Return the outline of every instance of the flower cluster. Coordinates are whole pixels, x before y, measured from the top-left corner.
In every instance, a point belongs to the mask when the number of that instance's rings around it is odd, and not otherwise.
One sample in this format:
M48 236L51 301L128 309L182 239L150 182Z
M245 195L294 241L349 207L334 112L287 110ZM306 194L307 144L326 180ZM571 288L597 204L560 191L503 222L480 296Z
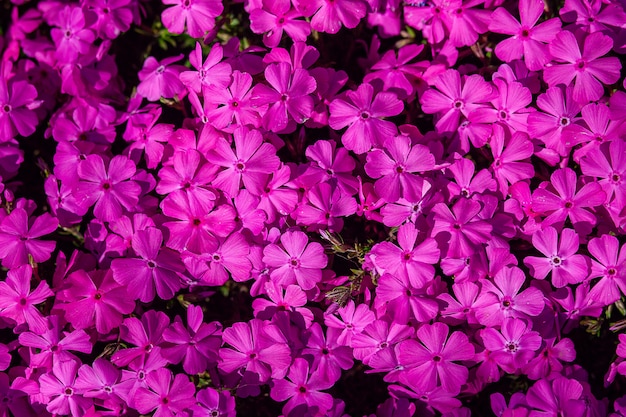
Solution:
M0 415L26 416L234 416L255 400L255 415L312 416L470 416L626 416L626 306L626 83L621 79L626 43L626 4L617 1L567 0L560 7L540 0L247 0L240 2L216 0L42 0L10 0L10 12L0 17L0 264ZM344 387L352 374L370 378L371 399Z

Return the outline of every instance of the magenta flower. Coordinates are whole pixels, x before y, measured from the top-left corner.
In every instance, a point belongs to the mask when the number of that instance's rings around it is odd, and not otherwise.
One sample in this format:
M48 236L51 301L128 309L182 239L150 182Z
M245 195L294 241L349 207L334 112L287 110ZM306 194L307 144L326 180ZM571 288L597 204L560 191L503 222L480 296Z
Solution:
M167 143L173 134L173 125L160 123L156 124L158 118L151 115L141 115L136 117L132 129L127 129L123 137L131 142L128 150L131 158L138 160L141 154L144 153L148 169L154 169L161 162L164 152L164 143Z
M327 263L327 258L324 252L322 245L316 242L309 242L307 235L300 231L288 231L281 235L280 240L281 246L274 244L270 244L265 247L263 251L263 263L270 267L270 276L273 280L284 288L297 282L303 289L308 290L314 288L317 283L321 281L322 277L322 269L326 267Z
M617 117L611 114L618 107L613 104L610 109L603 103L591 103L581 108L582 120L578 119L576 123L571 125L571 132L570 139L573 145L582 144L582 147L574 151L574 160L580 163L582 157L604 143L619 141L618 139L623 126L622 121L624 117ZM611 97L619 97L617 93Z
M100 37L104 39L115 39L123 32L127 31L133 21L133 5L131 0L88 0L85 4L98 15L98 19L97 26Z
M6 80L0 73L0 144L10 142L18 133L25 137L32 135L35 131L38 121L37 116L34 110L40 103L34 100L38 97L37 89L25 81L18 81L15 79Z
M337 130L348 127L342 138L342 142L347 149L359 154L364 153L371 149L372 145L382 146L387 138L393 138L397 132L395 124L381 119L385 117L396 116L403 111L404 106L394 93L382 92L374 95L374 86L366 83L359 86L357 90L346 92L346 97L349 101L339 98L332 101L329 106L330 114L328 122L331 128Z
M496 274L493 282L482 280L482 291L473 306L477 320L482 324L489 327L500 325L508 318L521 318L530 319L538 315L543 311L545 304L543 295L539 289L532 287L522 290L522 286L526 283L524 272L520 268L514 267L505 267Z
M247 322L235 322L232 327L223 330L223 341L234 348L221 348L219 352L219 369L225 372L232 372L238 370L258 375L258 383L265 383L271 378L282 378L287 374L291 360L291 353L285 338L276 326L265 321L254 319Z
M594 258L591 262L591 271L589 275L589 279L601 278L595 284L589 293L589 298L599 302L604 306L609 305L618 300L626 291L626 251L623 244L621 248L618 239L614 236L605 234L598 238L591 239L587 246L588 251Z
M546 258L540 257L528 256L524 258L524 263L530 270L532 276L537 279L544 279L550 271L552 272L551 281L555 287L560 288L570 284L576 284L587 279L589 269L588 265L589 261L584 255L577 254L579 243L579 236L573 229L565 229L561 230L559 240L559 234L555 228L547 226L544 230L540 230L533 234L532 239L533 246L543 254Z
M163 334L165 330L170 324L170 320L166 314L162 312L154 310L149 310L142 315L140 319L136 317L129 317L124 320L120 331L121 339L133 346L128 348L119 350L112 355L111 360L116 366L122 367L131 364L131 367L141 365L148 358L152 351L159 347L163 342ZM161 354L159 350L158 357L153 360L161 359Z
M71 332L62 332L65 322L62 322L59 316L49 316L49 323L51 328L38 334L31 332L27 332L21 333L18 339L21 345L31 348L31 365L51 369L55 363L69 361L78 361L79 359L69 351L75 351L88 354L92 352L93 347L87 334L84 330L75 330Z
M586 104L591 101L597 100L604 95L604 84L609 85L617 82L620 76L621 63L617 57L601 57L609 52L613 46L613 40L600 32L590 34L584 38L584 43L581 50L579 42L574 34L568 31L560 31L549 45L550 52L556 63L544 69L544 79L551 87L560 84L567 86L574 80L574 86L573 99L582 104Z
M501 33L513 36L501 42L496 46L495 53L503 61L508 62L523 57L528 70L535 71L541 70L550 59L546 44L550 42L559 31L561 26L559 18L552 18L537 25L538 20L544 13L544 3L539 0L519 0L520 21L516 20L506 9L500 7L492 13L489 26L489 30L497 33Z
M75 379L80 363L74 360L56 362L52 368L52 372L43 375L39 378L40 390L41 394L47 399L46 409L50 412L59 415L83 416L88 408L93 404L92 400L83 396L81 391L76 386Z
M606 203L614 199L617 204L623 204L626 200L626 144L622 139L617 139L607 144L595 147L591 150L580 160L581 170L583 174L598 178L597 182L607 194Z
M527 366L522 371L528 374L529 378L536 380L543 378L549 377L562 371L564 367L562 362L572 362L576 357L576 350L574 344L571 339L564 338L557 342L555 337L546 339L544 347L534 359L529 362Z
M27 324L30 330L38 334L44 333L48 328L48 323L36 306L55 294L50 289L46 281L41 281L34 290L31 291L31 286L32 268L28 265L24 265L13 269L8 272L6 280L0 282L0 317L11 319L19 325L25 323Z
M324 332L319 323L313 323L306 333L306 346L302 351L303 357L312 360L311 365L320 380L333 384L341 377L342 370L348 370L354 365L352 349L339 343L338 336L341 330L331 327L327 329L325 337Z
M263 34L263 42L267 47L272 48L277 47L281 40L283 33L285 31L294 42L304 42L310 33L310 25L308 21L298 19L304 16L297 10L291 8L291 1L287 0L267 0L260 2L263 6L254 9L250 13L250 28L254 33Z
M547 148L551 149L564 156L569 152L570 148L576 145L579 140L575 138L574 122L581 109L580 104L573 99L573 87L565 88L561 85L553 87L549 88L537 98L537 106L545 112L538 111L531 113L528 118L528 134L532 137L537 138L544 142Z
M490 142L491 150L494 160L491 168L498 183L499 189L503 196L508 194L509 186L534 176L534 170L533 165L529 162L522 162L529 159L533 154L533 145L527 134L520 132L509 134L509 130L498 124L493 124L493 133Z
M376 193L388 202L395 202L402 197L409 200L413 200L420 197L414 191L421 189L422 178L419 174L435 169L435 158L426 146L418 144L412 146L409 138L405 136L399 136L394 138L390 138L385 141L382 149L374 149L368 153L365 168L366 173L373 178L379 178L375 184Z
M234 151L225 139L218 139L214 148L207 155L207 160L211 163L225 168L217 176L212 182L213 186L222 190L231 197L235 197L238 193L242 183L246 189L256 195L262 194L264 179L280 166L280 161L276 154L276 150L271 143L265 143L261 134L258 130L243 128L238 128L233 135L235 147Z
M449 335L449 327L442 323L436 322L431 325L425 324L417 330L417 337L420 342L412 339L401 342L398 346L398 359L406 365L406 374L400 377L411 381L411 385L419 387L425 391L430 391L440 386L446 391L452 393L458 393L462 385L466 383L469 373L467 368L454 362L473 359L475 352L474 347L463 332L454 332Z
M446 252L448 257L464 257L472 253L476 248L490 240L491 236L492 225L479 217L482 207L480 203L469 199L461 199L456 202L451 211L447 204L443 203L439 203L434 206L432 210L435 215L434 219L435 223L431 231L431 236L435 237L441 234L448 245Z
M104 145L110 145L115 139L116 132L114 126L109 124L102 126L102 122L99 118L99 109L91 106L81 106L74 109L70 116L56 118L52 128L52 134L55 140L72 142L81 141L86 141Z
M197 374L206 370L210 363L216 364L218 357L217 353L222 341L221 339L222 325L218 322L204 323L202 308L198 306L190 305L187 309L187 327L184 327L179 317L177 317L172 325L163 332L163 339L167 342L174 343L172 347L165 347L162 354L173 363L183 362L183 368L187 374Z
M65 311L65 319L78 329L87 329L95 325L97 331L101 334L107 334L122 323L123 315L132 313L135 308L135 303L128 299L128 295L125 287L119 285L113 278L112 270L104 270L92 271L88 273L81 269L70 274L65 281L67 288L57 293L57 300L65 302L56 306Z
M438 76L434 84L437 90L430 88L421 96L422 110L426 113L439 115L435 127L440 134L455 132L459 126L462 116L467 117L474 109L484 106L493 99L494 88L479 75L472 75L462 80L458 70L449 69Z
M310 373L309 365L305 359L300 358L296 358L290 368L286 379L276 379L272 382L270 395L273 400L281 402L286 400L290 400L283 406L283 413L288 414L296 407L303 404L316 407L319 413L323 413L329 410L333 404L333 397L329 394L320 391L328 389L333 386L333 382L323 380L317 371Z
M162 195L168 196L175 191L180 190L184 191L189 198L193 198L199 201L214 201L217 197L216 193L209 188L212 181L214 180L219 167L208 163L206 161L200 152L194 149L175 152L173 156L170 160L170 165L164 166L158 171L159 181L156 186L156 192Z
M162 232L157 228L150 227L146 229L137 231L132 239L132 248L139 258L130 258L132 257L114 259L111 264L114 280L127 288L128 294L132 299L138 299L143 302L149 302L153 300L156 294L162 299L166 300L171 299L178 290L183 287L182 276L185 269L178 253L168 248L162 248L163 238Z
M95 398L106 401L117 402L122 402L118 395L119 384L121 377L121 371L105 359L97 357L91 366L84 364L78 369L78 377L75 382L75 387L82 392L84 397L89 398Z
M314 105L312 94L316 89L316 81L305 69L299 68L292 69L289 63L283 62L269 65L265 70L265 77L271 87L264 84L258 84L254 87L252 101L260 107L267 105L267 109L264 115L264 126L273 132L290 131L296 130L293 122L300 124L304 123L311 115Z
M331 232L339 232L343 227L344 222L342 218L354 214L357 210L357 204L355 199L337 186L334 187L327 182L322 182L310 189L302 200L294 214L298 224L308 226L308 230L321 230L326 229Z
M501 78L494 78L493 83L497 88L497 92L491 101L492 107L480 107L473 111L469 116L469 122L480 124L499 122L508 125L513 132L519 131L524 132L527 130L527 121L529 114L532 109L526 108L532 101L532 95L530 90L517 81L508 82Z
M184 91L184 87L182 83L179 79L179 74L188 68L180 65L170 65L182 59L184 55L168 57L159 62L152 56L148 57L144 63L142 70L138 74L140 82L137 88L137 93L150 101L158 101L161 97L166 98L173 98L181 95Z
M217 237L226 237L235 229L236 225L234 218L236 214L232 206L225 204L215 207L212 200L200 200L193 198L189 198L187 194L181 191L175 191L160 203L163 214L178 220L166 222L162 225L169 230L169 238L166 246L178 251L187 250L198 253L217 247L218 243Z
M252 103L251 98L252 76L248 73L235 70L232 74L232 81L228 88L212 85L206 88L203 93L206 107L207 104L212 106L212 110L208 111L206 115L209 123L216 128L222 130L232 132L238 126L250 125L254 127L259 127L261 119L256 107Z
M379 317L386 315L391 318L396 322L402 324L407 324L414 319L419 322L425 322L434 318L439 313L439 305L435 298L428 295L429 285L424 286L420 288L416 288L409 278L401 274L396 275L388 274L384 274L378 280L378 286L376 290L375 306Z
M223 5L221 1L217 0L163 0L163 4L172 6L163 11L161 17L163 24L171 33L178 34L182 34L186 25L188 34L193 38L199 38L204 37L205 33L213 29L215 25L215 18L223 12Z
M575 227L579 223L585 223L592 226L596 224L596 217L586 208L595 207L601 205L606 201L606 194L597 182L586 183L577 193L577 179L576 174L571 168L563 168L553 172L550 178L550 185L546 188L538 188L532 195L532 207L535 212L549 215L541 222L546 226L563 222L569 218Z
M424 72L429 65L429 61L421 61L414 63L410 63L424 50L424 45L408 44L396 50L389 50L376 62L370 68L371 72L364 77L364 82L369 83L377 79L383 81L383 90L396 92L399 99L406 99L413 96L420 87L420 81Z
M440 252L434 239L427 238L417 244L418 231L413 223L408 223L399 227L397 236L399 247L389 242L382 242L377 244L371 249L369 257L374 258L378 274L381 275L388 273L395 275L400 274L409 279L412 284L415 288L421 288L434 277L435 271L433 266L439 261Z
M145 380L147 388L140 387L137 390L131 404L135 408L142 414L146 414L156 409L154 416L161 417L179 415L182 411L191 407L196 403L194 396L195 392L194 384L190 381L187 375L181 374L176 374L172 380L173 373L168 369L162 368L148 374Z
M220 286L226 283L231 276L234 281L241 282L246 281L251 278L250 274L252 266L248 257L250 250L250 246L243 235L239 233L233 233L224 240L218 239L218 247L213 250L208 250L197 256L186 257L184 260L185 264L192 275L199 279L201 284L211 286Z
M551 381L544 379L539 380L529 389L526 397L526 401L529 407L533 409L530 414L531 416L538 415L554 415L583 416L589 410L584 397L582 384L575 379L568 379L559 375Z
M50 34L56 46L55 55L60 64L72 64L78 59L80 55L87 54L90 50L95 39L95 33L88 27L82 7L75 5L67 5L57 13L55 27L51 29Z
M40 241L36 238L52 233L57 229L58 223L57 219L46 213L38 217L29 219L29 215L25 209L20 207L15 207L8 216L4 217L0 222L0 258L4 267L13 268L23 265L29 264L29 256L37 263L43 262L49 259L56 245L56 242L50 241Z
M197 392L196 397L198 404L193 409L193 416L196 417L208 416L229 417L236 417L235 406L235 398L227 391L220 391L210 388L206 388Z
M390 322L383 320L376 320L365 327L362 333L355 334L352 339L351 343L354 349L354 358L368 364L370 358L381 350L386 349L394 349L395 346L402 341L414 337L414 329L408 326L400 324L394 321Z
M541 346L542 339L539 333L530 330L524 320L515 318L507 318L503 323L500 331L490 327L480 330L480 336L483 341L485 348L490 351L490 356L505 372L512 373L524 366L534 357L535 353Z
M350 346L353 335L363 332L364 328L375 320L375 314L370 310L366 304L359 304L358 307L352 299L347 304L338 310L339 317L333 314L325 313L324 318L324 323L330 328L335 328L342 331L337 338L338 343L345 346Z
M310 160L314 161L319 169L324 171L330 180L330 182L336 181L337 186L346 193L352 195L358 190L358 181L353 174L356 164L354 159L350 156L348 150L342 147L337 149L336 142L320 140L311 145L306 148L306 155Z
M366 16L367 8L366 3L361 0L320 0L306 1L298 0L301 9L306 16L314 14L311 20L311 28L316 31L334 34L338 32L342 25L351 29L356 27L362 18Z
M475 164L469 158L460 158L447 168L454 177L454 182L450 182L447 187L451 195L460 196L467 198L472 196L477 193L482 194L487 190L492 191L496 191L496 183L492 175L487 169L483 169L475 174Z
M211 85L226 87L230 84L232 70L229 64L222 62L223 56L223 47L219 44L214 44L211 49L206 59L203 64L202 57L202 48L200 43L196 41L196 47L194 51L190 53L189 60L191 64L197 71L185 71L181 72L179 77L181 81L189 90L199 94L203 92L203 87L207 87Z
M94 216L103 221L111 221L120 217L123 213L123 208L129 211L133 211L138 203L141 190L140 184L130 179L136 174L136 165L126 157L119 154L106 163L100 155L89 155L78 165L78 175L80 179L75 192L79 195L77 203L85 208L94 204Z

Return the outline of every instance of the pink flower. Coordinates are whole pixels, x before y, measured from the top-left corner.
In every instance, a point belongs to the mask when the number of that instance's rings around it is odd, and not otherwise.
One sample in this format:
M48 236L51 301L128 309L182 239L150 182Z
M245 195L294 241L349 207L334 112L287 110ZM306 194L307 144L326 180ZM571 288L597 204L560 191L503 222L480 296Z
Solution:
M265 321L254 319L247 322L235 322L232 327L225 329L223 333L223 342L230 345L234 348L221 348L219 352L220 360L218 368L225 372L232 372L237 370L258 375L258 383L265 383L271 378L282 378L287 374L291 360L291 353L285 338L276 326Z
M272 48L277 47L281 40L283 32L287 32L290 38L297 42L304 42L310 33L310 25L307 21L298 19L304 16L299 11L291 8L291 0L264 0L261 7L255 9L250 12L250 28L255 33L263 33L263 42L267 47Z
M524 260L525 265L529 268L532 276L537 279L544 279L550 271L552 273L551 280L553 285L558 288L563 287L568 284L575 284L584 281L588 275L588 259L583 255L577 254L579 243L579 238L577 233L571 229L563 229L560 233L560 245L557 230L552 227L548 227L533 234L532 241L534 247L547 257L546 258L527 256Z
M187 194L181 191L175 191L160 203L163 214L177 220L164 222L163 226L169 230L169 238L167 242L167 246L178 251L189 250L195 253L200 253L219 246L217 237L226 237L235 229L236 225L234 218L236 214L232 206L225 204L215 207L212 200L200 200L193 198L189 198Z
M238 193L242 182L246 189L256 195L262 194L263 181L266 177L280 166L280 161L276 154L276 150L272 144L263 142L263 137L258 130L243 128L239 128L233 134L235 147L234 151L225 139L218 139L214 148L207 155L207 161L225 168L217 176L212 182L213 186L222 190L231 197L235 197Z
M120 285L115 281L111 270L99 270L88 272L80 269L70 274L65 280L65 287L57 293L57 300L65 302L56 306L65 311L65 317L76 329L88 329L95 325L97 331L101 334L107 334L122 323L123 315L132 313L136 304L128 298L126 287Z
M24 208L16 207L11 213L0 221L0 258L4 267L13 268L29 263L29 256L31 256L34 262L39 263L48 260L57 243L50 241L40 241L36 238L52 233L57 229L58 221L47 212L38 217L29 219L28 214Z
M434 85L437 89L430 88L424 92L421 98L422 110L429 114L438 114L438 119L435 125L436 131L442 134L455 132L459 126L461 117L467 117L474 109L484 106L493 99L494 88L479 75L473 75L462 78L457 70L450 69L437 76Z
M141 95L150 101L158 101L161 97L166 98L173 98L181 95L184 91L184 87L182 83L179 79L179 74L187 68L180 65L170 65L182 59L182 55L169 57L164 59L160 62L151 56L146 59L142 69L138 74L140 82L137 88L137 93Z
M526 132L528 115L534 108L526 108L532 101L532 95L530 90L517 81L509 82L501 78L495 78L493 82L497 88L497 92L491 101L492 107L480 107L473 111L469 116L469 120L473 123L489 123L500 122L507 125L514 132L519 131Z
M271 268L270 276L273 280L284 288L297 282L304 290L312 289L322 278L322 269L326 267L327 263L327 258L321 245L316 242L309 242L306 234L300 231L288 231L281 235L280 241L281 246L274 244L270 244L265 247L263 251L263 262Z
M493 281L481 280L482 286L481 293L474 304L475 315L480 324L490 327L500 325L508 318L521 318L530 319L540 314L545 306L543 294L536 287L530 287L522 290L522 286L526 283L524 272L520 268L514 267L505 267L496 274Z
M18 133L25 137L32 135L35 131L38 121L37 115L34 110L40 103L34 100L39 96L36 88L32 85L24 81L18 81L15 79L6 80L3 75L0 75L0 144L10 142Z
M585 223L592 226L596 224L596 216L585 208L602 205L606 200L606 194L598 183L592 182L586 184L576 193L577 183L576 173L571 168L563 168L552 172L550 184L547 188L538 188L532 195L532 207L535 212L548 215L542 222L545 226L563 222L569 217L575 227L579 223Z
M591 239L587 246L589 252L594 258L591 262L591 271L589 275L589 279L601 278L595 284L589 293L589 298L599 302L605 307L616 301L624 294L626 294L626 250L623 244L621 248L618 239L614 236L606 234L598 238Z
M400 136L387 139L383 144L382 149L375 149L368 153L365 168L366 173L373 178L379 178L375 184L376 193L388 202L395 202L402 197L409 200L419 198L414 191L421 189L422 178L419 174L435 169L435 158L426 146L418 144L411 146L411 140L405 136Z
M265 77L271 87L259 83L254 87L252 101L260 106L269 105L264 115L264 126L273 132L290 131L296 130L294 123L303 124L311 115L314 105L312 94L316 89L316 80L308 74L307 70L300 68L293 69L289 63L283 62L269 65L265 70Z
M174 6L165 9L162 13L161 19L165 27L171 32L175 34L182 34L186 25L188 34L193 38L200 38L204 36L206 32L212 30L215 25L215 18L223 12L224 7L221 0L163 0L163 4Z
M491 224L481 219L478 215L482 209L481 204L475 201L466 199L461 199L456 202L451 211L447 204L443 203L439 203L434 206L432 210L435 215L434 219L435 223L431 232L432 237L442 234L442 239L447 239L448 248L446 250L447 256L460 257L469 255L481 245L489 241L492 228Z
M84 13L82 8L74 5L67 5L59 11L56 19L55 26L51 31L50 35L54 41L56 48L55 54L60 64L69 64L73 63L78 59L80 55L88 53L95 39L95 35L93 31L87 27Z
M126 287L129 295L132 299L138 299L143 302L149 302L153 300L156 294L162 299L166 300L171 299L178 290L183 287L182 274L185 270L178 253L168 248L162 248L163 238L162 232L158 228L151 227L137 231L132 241L132 247L139 258L126 257L114 259L111 264L114 280Z
M184 260L185 264L192 275L200 279L201 285L216 286L220 286L225 284L231 276L235 282L241 282L246 281L251 278L250 274L252 266L248 257L250 250L250 246L243 235L236 232L227 237L225 240L218 239L218 247L213 250L207 250L203 253L197 256L186 257Z
M322 390L329 389L334 383L321 379L319 372L310 373L309 365L305 359L300 358L296 358L290 368L286 379L277 379L273 381L271 388L270 395L273 400L281 402L286 400L290 400L283 406L283 411L286 415L297 406L303 404L310 406L316 406L318 412L324 413L332 407L333 403L333 399L330 394L319 392Z
M76 373L79 367L79 362L74 360L62 361L53 364L52 372L42 375L39 379L40 387L40 391L48 401L46 407L49 412L59 415L65 415L80 416L84 415L86 410L92 405L93 401L83 396L81 391L76 386Z
M439 261L440 252L434 239L430 238L426 238L417 245L416 242L419 232L412 223L408 223L399 227L397 236L399 247L389 242L382 242L375 245L370 252L369 257L376 259L372 261L376 264L378 274L381 275L388 273L395 275L400 274L409 279L412 284L415 288L421 288L434 277L435 271L433 266Z
M535 353L541 346L542 339L539 333L530 330L524 320L515 318L508 318L503 323L500 331L490 327L481 330L480 334L486 349L490 351L490 356L505 372L514 373L520 368L524 366L534 357Z
M328 176L331 182L336 181L337 186L344 192L351 195L357 191L358 187L358 181L353 174L356 164L354 159L350 156L348 150L342 147L337 149L336 142L331 141L320 140L307 147L305 154L308 158L316 163L312 167L316 166Z
M313 323L306 333L306 346L302 351L303 358L312 359L311 365L320 380L333 384L341 377L342 370L349 370L354 364L352 350L350 347L340 344L337 337L342 331L332 327L328 328L325 335L323 330L319 323Z
M526 67L532 71L539 71L550 59L546 46L560 30L561 24L558 18L552 18L537 25L538 20L544 13L544 3L539 0L519 0L520 22L514 19L512 15L505 9L501 7L495 10L492 14L488 30L514 36L498 43L495 50L497 57L508 63L515 59L520 59L523 54Z
M529 162L523 162L528 160L533 154L533 145L527 134L520 132L509 133L511 132L499 124L494 124L490 145L494 161L491 168L498 183L499 190L502 195L507 195L509 191L509 186L534 176L534 166Z
M610 85L618 81L620 75L621 63L617 57L600 58L609 52L613 46L613 42L611 38L599 32L592 33L584 38L584 43L581 50L579 42L574 34L568 31L560 31L550 45L550 53L557 62L544 70L544 79L551 87L560 84L568 86L575 78L573 98L581 104L586 104L591 101L597 100L604 95L604 84Z
M606 203L614 199L617 204L626 204L626 142L620 139L616 139L608 144L604 144L589 151L585 156L581 158L580 163L583 174L598 178L597 182L607 194Z
M173 363L183 362L183 368L186 373L191 374L197 374L205 371L211 363L216 364L218 357L217 353L222 341L221 342L222 325L218 322L204 323L202 308L199 306L190 305L187 309L187 327L183 326L182 322L178 315L172 325L163 332L163 340L174 344L174 346L164 348L163 355Z
M302 200L294 214L298 224L308 226L308 230L321 230L326 229L331 232L339 232L343 227L344 223L342 217L350 216L356 212L357 208L356 200L337 186L333 186L327 182L322 182L310 189Z
M252 76L248 73L235 70L232 74L232 81L228 88L212 85L206 88L203 92L206 105L214 106L206 114L208 120L215 128L230 132L234 131L237 126L241 126L250 125L254 127L259 127L261 118L256 107L252 103L251 98Z
M77 185L76 192L79 196L78 204L86 208L94 204L94 216L103 221L111 221L121 217L124 208L129 211L133 211L138 203L141 188L137 182L130 180L136 173L136 165L125 156L119 154L106 163L100 155L89 155L78 165L78 175L81 181Z
M347 304L338 310L339 317L333 314L325 313L324 318L325 325L331 328L341 329L341 332L336 339L338 343L345 346L351 346L351 341L353 336L362 332L365 327L375 320L375 314L364 304L359 304L358 307L352 299Z
M361 0L315 0L309 1L298 0L297 2L305 15L309 15L314 14L311 20L311 28L317 31L334 34L338 32L342 25L351 29L356 27L361 19L366 16L367 8L366 3Z
M426 391L430 391L440 385L446 391L452 393L458 393L462 385L466 383L469 373L466 367L453 362L473 359L475 353L474 347L463 332L454 332L448 336L449 328L445 324L436 322L431 325L425 324L417 330L417 337L420 342L411 339L401 342L398 346L398 359L406 365L405 373L401 376L401 380L405 379L414 385Z
M397 130L393 123L381 119L384 117L388 117L400 114L405 106L392 92L381 92L375 95L373 86L366 83L359 86L357 90L346 92L346 97L349 101L338 98L332 101L329 106L330 114L328 122L331 128L337 130L348 127L342 138L342 142L347 149L359 154L365 153L374 145L382 146L387 138L396 136Z
M31 348L31 366L36 366L51 369L53 364L59 362L80 360L69 351L75 351L90 354L93 347L89 337L84 330L75 330L71 332L63 332L64 323L59 316L49 316L50 329L38 334L31 332L25 332L20 334L19 339L20 344Z
M230 84L232 70L229 64L222 62L223 56L223 47L219 44L214 44L203 64L202 59L202 48L200 43L196 41L196 48L189 56L189 61L196 71L185 71L181 72L179 77L182 83L190 90L198 94L202 93L204 87L212 85L220 86L225 88Z
M41 281L31 293L31 286L32 268L28 265L24 265L8 271L6 281L0 282L0 317L8 318L19 324L27 323L30 330L38 334L44 333L48 328L48 323L36 306L41 303L54 294L50 289L46 281Z
M168 369L162 368L150 373L146 377L146 381L147 388L140 387L137 390L131 404L135 408L142 414L146 414L156 409L155 416L170 416L179 415L182 411L191 407L196 403L194 398L195 390L194 385L185 374L176 374L172 380L173 373Z
M149 355L163 343L163 336L164 330L170 325L170 320L166 314L160 311L153 310L149 310L142 315L140 319L136 317L131 317L125 318L120 330L120 337L124 341L135 347L130 347L116 351L111 357L111 361L116 365L122 367L130 364L131 370L135 366L141 365L145 361L150 362ZM157 356L154 360L161 359L161 354L159 349Z
M75 382L75 386L79 391L83 392L83 396L87 398L94 398L115 403L122 401L118 395L119 384L121 377L121 371L105 359L101 358L96 358L92 366L84 364L78 369L78 377Z

